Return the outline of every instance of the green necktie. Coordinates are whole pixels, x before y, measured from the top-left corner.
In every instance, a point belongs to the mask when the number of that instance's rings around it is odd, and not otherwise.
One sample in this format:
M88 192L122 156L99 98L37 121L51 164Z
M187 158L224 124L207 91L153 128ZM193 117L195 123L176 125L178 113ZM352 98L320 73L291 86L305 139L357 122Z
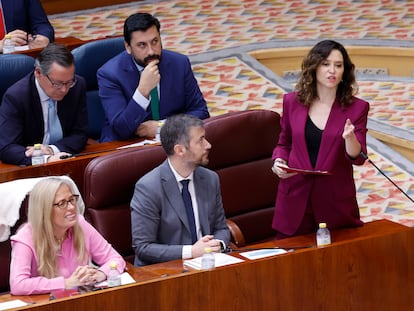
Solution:
M157 85L156 87L152 89L150 93L151 99L150 106L151 104L151 109L153 120L158 120L160 119L159 108L159 101Z

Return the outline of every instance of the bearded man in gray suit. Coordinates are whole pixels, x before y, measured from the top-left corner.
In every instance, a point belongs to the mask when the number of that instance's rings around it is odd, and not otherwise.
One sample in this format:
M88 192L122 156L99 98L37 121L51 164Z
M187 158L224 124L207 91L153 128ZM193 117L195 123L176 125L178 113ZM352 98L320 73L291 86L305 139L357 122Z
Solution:
M227 226L222 202L219 179L216 173L204 167L208 162L208 155L212 145L205 139L205 131L202 120L190 115L179 114L168 118L161 129L160 136L162 145L167 155L167 159L160 165L138 180L131 203L132 244L135 252L135 265L139 266L178 259L185 259L198 257L202 255L206 247L210 247L214 252L219 252L224 249L229 242L230 234ZM187 180L189 194L185 200L183 188L183 180Z

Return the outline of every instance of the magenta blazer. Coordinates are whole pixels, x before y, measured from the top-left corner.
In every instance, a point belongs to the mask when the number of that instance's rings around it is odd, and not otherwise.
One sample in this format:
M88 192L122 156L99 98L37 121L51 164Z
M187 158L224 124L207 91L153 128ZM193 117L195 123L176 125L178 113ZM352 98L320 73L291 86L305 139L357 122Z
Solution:
M370 104L356 97L354 102L346 108L342 108L337 100L333 106L323 134L316 164L314 170L328 171L333 174L328 176L299 174L286 179L280 179L276 200L273 224L273 229L286 235L293 235L297 230L303 218L309 200L312 205L316 222L326 222L329 228L335 228L362 225L359 215L359 210L356 199L356 191L353 176L353 164L362 165L365 159L361 156L353 160L345 153L345 144L342 135L346 119L349 118L355 127L355 134L362 147L362 151L366 154L366 146L367 118ZM287 160L289 167L308 169L312 169L305 139L305 126L308 115L308 108L298 101L295 92L284 95L283 104L283 114L281 120L281 132L278 143L274 150L272 158L281 158Z

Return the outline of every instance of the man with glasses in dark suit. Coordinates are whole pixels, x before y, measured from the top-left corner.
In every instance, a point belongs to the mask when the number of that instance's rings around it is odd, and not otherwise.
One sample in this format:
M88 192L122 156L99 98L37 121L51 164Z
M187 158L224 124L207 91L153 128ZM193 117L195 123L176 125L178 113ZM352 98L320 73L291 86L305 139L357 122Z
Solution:
M58 161L61 156L80 152L85 147L87 140L87 129L88 125L85 82L82 77L75 75L75 68L73 56L66 47L56 44L50 44L41 51L35 63L35 68L33 72L24 77L9 88L4 95L0 107L0 160L6 163L22 165L30 165L35 144L42 144L41 148L46 161Z

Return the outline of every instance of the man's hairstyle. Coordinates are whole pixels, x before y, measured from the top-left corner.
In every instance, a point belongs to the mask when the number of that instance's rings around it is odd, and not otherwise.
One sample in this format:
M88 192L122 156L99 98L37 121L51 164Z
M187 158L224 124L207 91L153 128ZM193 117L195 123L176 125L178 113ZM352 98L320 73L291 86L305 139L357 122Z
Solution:
M148 13L136 13L131 15L125 20L124 27L124 38L125 42L129 45L131 41L131 37L133 32L138 31L145 31L147 30L154 25L160 33L160 23L158 19Z
M72 54L68 48L60 44L50 43L40 52L35 62L35 67L39 69L44 76L50 73L51 67L54 62L61 66L67 68L74 64L74 58Z
M184 114L177 114L179 115L174 115L168 118L167 119L161 129L160 134L161 143L164 149L168 156L172 155L174 152L174 146L177 144L181 144L188 148L190 140L190 129L193 127L204 127L203 121L195 116Z

